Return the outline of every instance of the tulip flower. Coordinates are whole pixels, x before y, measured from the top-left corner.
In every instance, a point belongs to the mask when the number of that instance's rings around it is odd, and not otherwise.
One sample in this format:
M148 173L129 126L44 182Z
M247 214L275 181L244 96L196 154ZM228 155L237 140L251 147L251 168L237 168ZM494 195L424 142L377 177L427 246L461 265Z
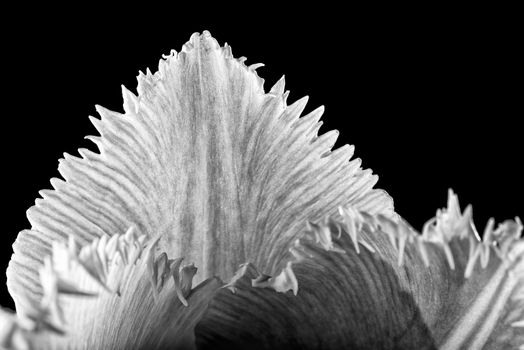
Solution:
M220 46L208 33L194 34L178 53L174 51L160 60L157 73L139 73L137 95L123 88L124 114L96 106L101 119L91 119L101 136L89 136L100 152L79 149L80 158L66 154L58 169L63 179L51 178L52 190L44 190L27 213L31 227L19 233L7 271L7 284L17 311L0 310L0 347L10 349L231 349L524 349L524 242L521 221L517 218L497 224L490 219L481 238L473 222L471 205L462 210L455 194L450 189L447 205L418 232L394 211L392 198L384 191L374 188L378 177L361 167L360 159L353 159L353 145L331 150L339 133L331 131L318 136L322 107L302 117L307 97L288 104L283 77L266 93L256 69L260 64L245 65L245 58L234 58L229 45Z

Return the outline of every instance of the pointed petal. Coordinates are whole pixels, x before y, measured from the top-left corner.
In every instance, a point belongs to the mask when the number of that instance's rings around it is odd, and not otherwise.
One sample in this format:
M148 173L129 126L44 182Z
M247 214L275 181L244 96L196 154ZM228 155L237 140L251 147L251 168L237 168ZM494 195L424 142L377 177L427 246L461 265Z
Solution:
M65 242L70 235L82 246L106 235L112 243L107 254L116 254L118 246L110 237L135 224L138 233L150 237L160 235L159 246L170 256L183 256L200 267L195 279L198 283L214 275L230 279L241 262L252 261L263 271L273 274L285 267L280 258L304 230L307 220L315 221L335 211L339 205L351 204L360 210L392 216L392 201L385 192L372 189L378 178L360 167L360 160L349 161L353 154L352 146L330 152L338 133L333 132L317 137L323 108L316 109L304 117L300 117L306 101L300 100L287 107L283 78L266 94L253 65L248 68L243 62L232 57L230 47L220 47L208 32L193 35L180 53L173 52L160 61L158 72L138 75L138 97L123 87L124 115L96 106L101 119L91 119L100 136L90 138L99 148L100 154L81 150L81 158L65 154L58 169L64 180L52 179L53 190L42 191L42 196L27 213L32 228L20 233L14 245L14 253L7 272L9 289L19 310L25 307L21 294L28 293L34 301L42 297L42 291L37 280L42 257L50 253L52 240ZM106 268L92 261L91 267L96 270Z

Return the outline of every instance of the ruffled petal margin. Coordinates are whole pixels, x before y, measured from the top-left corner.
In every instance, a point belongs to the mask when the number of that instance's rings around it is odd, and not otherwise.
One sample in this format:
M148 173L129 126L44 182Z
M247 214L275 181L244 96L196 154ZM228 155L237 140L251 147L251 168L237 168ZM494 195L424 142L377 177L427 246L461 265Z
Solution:
M381 215L372 215L349 208L340 208L340 216L327 218L323 223L311 225L312 230L292 248L294 258L288 262L289 270L274 278L259 275L251 265L244 266L231 286L236 293L218 292L196 330L197 343L203 348L213 348L218 345L234 344L239 348L254 344L261 348L308 348L336 349L343 348L376 349L516 349L524 344L524 304L522 298L524 287L524 241L521 237L522 225L519 219L506 221L494 229L492 220L486 228L483 241L479 239L471 217L471 206L461 214L456 196L450 191L447 209L437 211L437 216L426 224L422 234L417 234L403 219L396 222ZM282 295L273 291L292 291L296 297L290 293ZM257 286L270 287L274 290L260 290Z
M4 328L9 330L0 339L6 348L25 349L184 349L194 348L194 328L213 295L223 283L213 277L192 289L192 281L197 269L193 264L183 264L183 258L169 259L165 253L158 254L157 241L148 241L145 235L137 236L132 227L126 234L102 238L78 250L74 239L67 246L61 243L54 244L52 258L48 258L39 273L44 293L41 301L26 312L13 315L5 311L1 314L9 322L4 322Z
M362 170L359 159L351 160L354 148L347 145L331 151L339 132L333 131L318 136L323 108L318 108L301 118L307 97L288 105L284 79L280 80L266 93L253 65L246 66L244 60L234 58L228 45L220 46L208 32L192 36L179 53L173 51L159 62L158 72L138 75L138 97L123 87L124 114L97 107L101 119L91 119L101 136L89 136L101 153L80 149L80 158L66 154L60 162L59 171L65 180L51 179L53 190L40 191L42 196L27 213L32 229L20 232L14 245L14 253L7 271L8 288L19 311L31 306L19 295L28 294L33 302L43 297L37 274L44 259L51 251L53 241L67 242L70 235L80 244L89 244L95 239L125 231L132 224L138 232L149 237L160 237L158 245L171 256L183 256L200 267L195 279L197 283L216 275L229 280L240 263L251 261L266 273L275 274L284 267L279 259L303 231L307 220L317 220L335 211L339 205L353 205L362 210L394 216L392 200L384 191L372 189L378 178L368 170Z
M27 322L4 313L19 327L10 333L11 341L39 339L37 343L96 348L221 348L274 348L327 349L351 348L412 349L515 349L524 344L524 273L524 241L521 236L522 226L519 219L504 222L495 229L488 223L483 241L479 239L471 219L471 206L461 214L456 196L451 191L448 206L427 223L421 235L402 220L396 222L382 215L372 215L347 207L340 207L340 213L309 225L303 236L290 248L285 267L280 274L273 276L260 273L252 263L243 264L233 278L224 284L217 278L207 280L192 290L191 283L195 270L193 265L181 266L181 259L171 259L155 250L156 241L142 245L146 238L104 240L83 248L76 255L74 247L54 249L52 264L45 265L41 276L56 276L41 279L46 293L40 308L39 326L28 331ZM58 291L63 294L75 294L61 303L45 302ZM70 323L66 340L53 335L63 333L60 311ZM133 242L137 250L115 247L115 242ZM126 251L125 259L105 251ZM117 273L103 274L105 264ZM76 263L83 271L64 267Z
M461 213L456 196L450 191L448 206L427 223L420 234L393 213L391 200L385 192L372 189L377 179L356 160L349 162L354 148L346 146L332 152L336 131L317 137L322 109L301 117L305 99L288 106L283 78L266 94L254 66L246 66L243 59L234 59L228 46L220 47L208 32L193 36L180 53L174 52L159 63L159 72L139 75L138 97L124 89L124 115L98 107L102 120L92 119L102 137L92 137L101 153L80 150L82 159L66 155L58 169L65 180L52 179L53 191L42 191L42 198L27 212L32 228L19 233L8 272L8 286L17 306L17 314L0 310L0 342L5 348L215 348L221 345L266 348L436 348L447 349L516 348L524 346L524 246L520 219L505 221L496 228L490 220L481 241L473 223L471 206Z

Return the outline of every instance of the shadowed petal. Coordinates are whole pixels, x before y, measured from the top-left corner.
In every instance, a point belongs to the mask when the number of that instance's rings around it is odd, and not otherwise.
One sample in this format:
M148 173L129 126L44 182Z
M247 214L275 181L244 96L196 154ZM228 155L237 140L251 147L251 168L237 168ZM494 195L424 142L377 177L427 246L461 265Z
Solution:
M470 206L464 214L460 213L456 196L450 192L448 208L438 212L437 217L427 224L422 235L417 234L404 221L395 222L381 215L371 215L348 208L341 208L340 215L311 226L311 230L292 248L288 271L275 278L261 275L250 265L244 266L229 284L231 290L222 290L215 297L195 331L199 348L212 348L225 345L240 348L252 343L261 348L298 348L421 349L428 348L451 349L516 349L524 343L524 305L522 298L524 283L524 241L520 238L522 227L519 220L505 222L492 232L488 226L484 241L480 241L472 226Z
M265 273L276 274L284 267L282 258L304 229L307 220L316 220L336 211L337 206L350 204L361 210L393 216L392 201L385 192L371 189L377 180L370 171L360 169L360 159L349 161L353 154L353 147L346 146L330 152L337 137L336 130L317 137L322 107L300 118L306 102L304 98L288 106L283 78L266 94L254 68L233 57L229 46L220 47L208 32L192 36L180 53L173 52L159 63L158 72L138 75L138 97L123 87L124 115L97 106L101 119L91 119L101 136L89 138L99 147L100 154L80 149L81 159L66 154L60 163L59 171L65 180L51 179L53 190L40 191L42 196L27 212L32 229L21 231L14 245L14 253L7 272L9 289L19 310L25 308L21 293L27 293L32 300L39 300L42 295L37 272L51 249L51 241L65 241L71 235L81 244L88 244L97 238L123 231L135 224L138 233L151 237L160 237L158 245L171 256L183 256L200 268L194 281L199 282L216 275L229 280L240 263L251 261Z
M521 222L508 220L496 228L490 220L481 242L471 219L471 206L461 213L456 196L450 192L448 207L427 223L420 236L393 212L391 200L383 191L372 189L377 177L360 168L360 159L349 162L354 148L347 146L330 152L338 134L332 131L317 137L322 108L300 118L306 99L287 105L283 78L266 94L253 65L248 67L206 33L193 35L180 53L173 52L159 63L159 71L138 76L138 97L124 88L124 115L98 107L102 120L91 119L101 136L92 138L101 153L79 150L81 158L65 155L58 170L65 180L52 179L53 190L45 191L28 212L31 229L20 232L7 273L9 289L17 305L17 316L0 310L0 339L3 347L124 348L194 347L214 348L220 345L302 348L437 348L447 349L516 348L524 345L524 245ZM221 281L214 274L230 282L223 289Z
M347 253L328 251L311 241L301 245L301 254L305 255L302 261L293 263L293 272L299 285L296 297L292 292L278 293L271 288L259 288L260 275L252 265L245 265L240 271L233 285L234 293L226 288L218 292L195 331L198 349L228 348L233 349L379 349L435 349L433 339L410 293L401 286L394 270L376 254L363 250L359 255L353 251L351 240L347 236L337 241L341 248L347 249Z

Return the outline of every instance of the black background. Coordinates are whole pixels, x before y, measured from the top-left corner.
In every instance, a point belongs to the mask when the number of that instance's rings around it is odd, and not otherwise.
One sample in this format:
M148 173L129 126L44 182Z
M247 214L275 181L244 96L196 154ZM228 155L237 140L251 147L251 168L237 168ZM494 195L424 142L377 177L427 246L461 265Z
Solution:
M201 18L202 11L173 11L159 7L154 9L139 9L131 15L105 12L84 13L84 9L73 10L65 15L58 9L36 10L30 18L24 11L5 12L4 16L15 19L3 30L2 99L2 164L3 212L1 265L6 268L12 251L11 245L19 231L30 227L24 213L34 202L40 189L50 188L49 179L58 176L57 161L66 152L77 155L76 148L95 148L84 136L97 133L87 117L95 114L95 103L121 112L121 84L134 91L138 72L148 67L155 72L160 56L174 49L179 51L192 33L209 30L222 46L226 42L232 46L234 57L247 56L247 63L265 63L257 71L266 81L266 91L285 73L290 103L305 95L311 96L306 113L321 105L327 106L321 133L335 128L341 131L336 147L348 143L356 145L355 155L381 178L376 186L385 189L394 198L396 210L418 229L446 203L447 189L451 187L458 193L463 206L472 202L477 227L482 228L490 216L498 221L524 214L522 200L524 194L520 121L522 117L521 40L517 40L517 26L507 11L495 11L489 8L449 9L335 9L330 13L284 13L277 7L254 19L255 9L241 8L241 13ZM1 305L12 307L11 299L4 296ZM0 280L1 292L6 293L3 274Z

